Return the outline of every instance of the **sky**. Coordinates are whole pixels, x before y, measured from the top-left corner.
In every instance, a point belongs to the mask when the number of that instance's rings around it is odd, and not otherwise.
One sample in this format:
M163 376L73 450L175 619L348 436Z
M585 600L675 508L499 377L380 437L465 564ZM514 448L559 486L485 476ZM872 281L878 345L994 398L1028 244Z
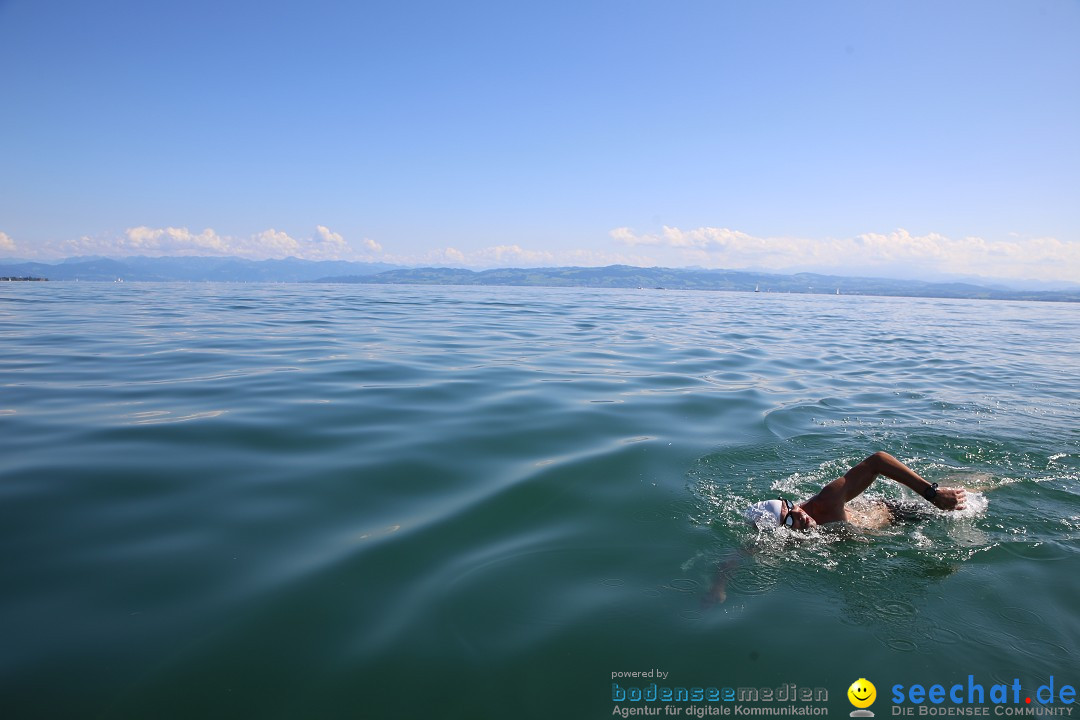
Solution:
M294 257L473 267L633 264L935 278L949 274L1080 282L1080 0L885 0L844 2L791 0L356 1L0 0L0 257L49 261L72 256L234 255L253 259Z

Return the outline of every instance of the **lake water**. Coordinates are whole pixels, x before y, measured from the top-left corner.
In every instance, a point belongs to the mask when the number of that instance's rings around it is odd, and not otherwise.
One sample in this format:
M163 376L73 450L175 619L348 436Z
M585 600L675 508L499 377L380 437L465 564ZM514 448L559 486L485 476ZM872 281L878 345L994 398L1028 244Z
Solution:
M825 688L829 716L848 716L847 686L860 677L877 685L876 716L889 716L893 684L1013 683L1028 697L1044 683L1080 685L1080 305L699 292L323 285L148 285L53 283L0 284L0 715L20 718L608 718L618 706L612 686ZM907 520L874 531L841 525L806 534L754 533L738 516L743 505L780 494L802 499L875 450L888 450L931 481L968 486L973 502L960 515L945 515L884 478L867 495L907 503ZM704 603L717 565L733 554L747 558L733 572L723 604ZM612 679L612 673L658 670L667 678Z

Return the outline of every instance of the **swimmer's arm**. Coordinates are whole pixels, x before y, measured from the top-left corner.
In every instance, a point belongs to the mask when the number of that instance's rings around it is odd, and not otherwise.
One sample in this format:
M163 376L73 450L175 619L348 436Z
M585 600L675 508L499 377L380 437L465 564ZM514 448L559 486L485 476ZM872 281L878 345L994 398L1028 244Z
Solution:
M838 502L846 503L859 495L866 490L878 475L883 475L906 486L923 497L931 484L890 454L883 452L877 452L867 458L822 490L820 495ZM938 488L937 495L928 501L943 510L962 510L965 506L966 491L961 488Z

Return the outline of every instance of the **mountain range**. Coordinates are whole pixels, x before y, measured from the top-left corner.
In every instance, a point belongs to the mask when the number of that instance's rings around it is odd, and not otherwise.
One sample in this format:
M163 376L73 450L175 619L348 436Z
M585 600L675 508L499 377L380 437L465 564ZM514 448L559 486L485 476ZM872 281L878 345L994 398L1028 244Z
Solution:
M339 283L626 288L862 295L1080 302L1080 284L1045 290L1007 286L1000 281L972 282L935 282L808 273L783 274L734 270L647 268L617 265L604 267L506 268L478 271L444 267L410 268L382 263L301 260L296 258L257 261L231 257L132 257L120 259L81 256L53 264L25 261L0 261L0 277L33 277L72 281L213 282L318 282Z

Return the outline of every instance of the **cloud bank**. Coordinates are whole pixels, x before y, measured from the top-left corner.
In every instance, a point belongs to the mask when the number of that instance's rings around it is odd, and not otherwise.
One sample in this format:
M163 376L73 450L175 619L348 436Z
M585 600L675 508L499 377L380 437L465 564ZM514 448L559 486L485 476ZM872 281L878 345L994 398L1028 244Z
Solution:
M902 228L888 234L870 233L842 239L764 238L726 228L705 227L688 230L665 226L660 234L637 234L627 227L613 229L609 234L616 242L629 247L646 247L666 252L682 261L707 267L746 268L750 267L771 270L815 270L863 275L881 273L893 276L924 277L948 274L1053 281L1075 281L1080 278L1080 242L1045 238L1015 238L991 241L976 237L953 239L937 233L914 235Z
M122 236L96 237L84 236L78 239L51 244L43 248L43 253L54 257L64 257L76 255L99 255L117 257L137 255L152 256L233 256L256 260L298 257L310 260L343 260L362 261L375 259L383 250L380 244L368 238L364 238L356 243L349 242L340 234L323 225L318 225L310 236L303 238L292 237L286 232L271 228L247 237L238 237L222 235L210 228L195 232L185 227L154 228L143 226L128 228ZM0 240L0 251L6 248L2 236Z
M502 244L479 248L445 247L407 254L387 253L381 244L370 238L350 240L325 225L317 225L310 235L298 238L274 227L243 237L223 235L210 228L197 232L185 227L130 227L120 236L81 237L75 240L38 244L32 250L0 231L0 253L18 253L53 259L83 255L124 256L235 256L256 260L295 257L311 260L377 261L405 265L438 265L476 268L615 265L728 268L786 272L808 271L865 276L875 275L933 280L966 275L1015 280L1076 283L1080 278L1080 240L1015 236L994 240L975 237L951 238L939 233L916 235L902 228L886 234L870 232L847 238L758 237L742 231L718 227L701 227L687 230L665 226L660 233L640 234L625 226L608 232L614 246L598 249L527 248L517 244Z

